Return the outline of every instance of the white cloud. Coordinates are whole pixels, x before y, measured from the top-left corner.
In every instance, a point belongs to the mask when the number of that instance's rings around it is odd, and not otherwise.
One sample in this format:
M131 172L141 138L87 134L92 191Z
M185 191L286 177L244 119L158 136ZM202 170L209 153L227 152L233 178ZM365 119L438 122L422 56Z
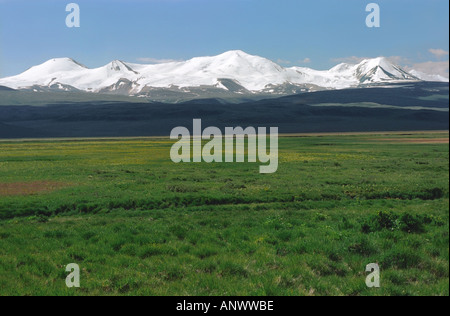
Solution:
M288 60L278 59L276 62L281 65L288 65L292 64L292 62ZM307 64L311 63L311 59L309 58L304 58L306 59L299 60L295 63L302 64Z
M175 62L180 62L183 60L165 59L160 59L149 57L142 57L136 59L140 62L151 64L159 64Z
M367 57L363 57L352 56L348 57L336 58L332 59L333 62L338 63L342 63L357 64L361 62L366 59L368 59Z
M439 75L446 78L449 78L449 61L436 62L430 61L429 62L419 63L414 64L410 66L405 67L405 70L409 71L414 70L419 71L426 74L433 75Z
M278 64L283 64L287 65L291 64L291 62L287 60L279 59L277 61Z
M442 49L429 49L429 52L435 56L435 57L439 59L441 58L449 55L449 52Z
M305 59L298 61L301 63L306 64L304 63L308 64L306 63L311 63L311 59L309 58L305 58Z
M407 58L399 56L391 56L386 58L392 63L396 65L401 66L401 67L406 65L411 64L411 60Z

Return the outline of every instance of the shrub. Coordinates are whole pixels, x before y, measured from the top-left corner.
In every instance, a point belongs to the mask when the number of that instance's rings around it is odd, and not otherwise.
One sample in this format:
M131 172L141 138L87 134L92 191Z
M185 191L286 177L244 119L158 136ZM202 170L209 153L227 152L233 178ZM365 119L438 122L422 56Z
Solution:
M348 248L349 252L365 256L370 256L376 253L377 253L377 249L366 237L362 239L359 242L349 246Z
M407 213L408 214L404 214L401 218L401 227L402 231L410 233L423 233L425 230L424 225L423 223L424 219L419 217L420 216L413 216Z
M36 216L36 218L37 222L42 223L47 223L49 220L49 216L43 215L44 214L40 214Z
M397 229L399 225L398 220L398 216L390 212L386 212L380 211L377 215L369 217L369 218L362 226L362 232L367 233L379 231L384 229L393 230Z
M176 225L171 227L170 228L170 232L174 235L180 240L184 240L186 237L188 233L188 230L184 227L180 225Z
M382 262L383 269L396 268L401 269L405 269L420 268L422 261L421 256L415 253L405 250L396 250L385 256Z
M433 200L440 199L444 197L444 190L440 189L442 188L436 188L424 190L424 191L422 194L421 198L425 200Z
M401 217L397 215L390 212L384 212L380 211L377 215L369 217L369 218L366 222L362 224L361 231L366 234L383 230L384 229L395 231L400 230L407 233L421 233L425 232L425 224L430 224L434 221L428 216L412 215L408 213L403 214Z

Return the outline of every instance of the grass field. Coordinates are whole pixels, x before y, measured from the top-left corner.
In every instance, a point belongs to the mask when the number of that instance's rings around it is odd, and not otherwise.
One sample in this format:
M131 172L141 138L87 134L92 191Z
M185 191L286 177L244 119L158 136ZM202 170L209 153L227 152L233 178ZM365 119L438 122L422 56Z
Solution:
M167 139L96 140L0 142L0 295L449 295L449 156L448 133L335 135L280 138L280 162L277 174L259 175L259 164L173 164L168 153L173 142ZM370 263L379 263L381 271L381 288L367 289L365 266ZM65 266L73 262L81 266L81 289L67 288Z

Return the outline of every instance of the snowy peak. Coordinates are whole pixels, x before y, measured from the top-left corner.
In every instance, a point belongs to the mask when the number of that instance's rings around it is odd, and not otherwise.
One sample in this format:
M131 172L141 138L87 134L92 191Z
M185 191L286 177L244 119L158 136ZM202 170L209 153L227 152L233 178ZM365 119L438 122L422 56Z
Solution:
M24 75L42 74L42 75L55 73L62 72L66 72L82 70L87 68L79 63L70 58L56 58L47 61L40 65L32 67L23 73L21 74Z
M155 87L165 87L176 86L182 88L190 87L211 86L217 85L217 79L229 79L234 81L248 90L253 91L258 91L263 90L268 84L283 84L286 80L286 70L270 60L257 56L250 55L241 51L231 51L216 56L202 57L197 57L184 62L175 62L163 64L151 65L139 67L139 73L143 76L139 81L140 86ZM137 68L134 64L132 68Z
M30 68L21 74L16 76L3 79L0 79L1 82L5 82L6 86L18 89L36 86L49 86L55 84L57 78L66 76L69 74L77 73L88 70L85 66L77 62L70 58L54 58L56 59L51 59L39 65ZM63 90L67 90L65 86Z
M256 58L264 59L264 58L257 56L251 55L243 51L239 50L232 50L215 56L203 57L198 57L191 59L194 60L202 60L218 61L229 62L250 61Z
M240 76L253 75L258 72L262 76L271 75L275 72L282 72L283 68L270 60L257 56L250 55L242 51L236 50L224 53L217 56L209 57L201 57L192 59L186 62L188 65L196 67L204 72L208 72L212 74L225 74L229 76Z
M220 58L224 58L228 64L231 64L243 68L247 67L252 68L264 74L272 71L277 72L281 72L285 69L277 64L265 58L253 55L251 55L239 50L231 51L218 56L220 62Z
M343 63L341 63L330 69L330 72L338 73L342 73L350 71L354 71L355 65L351 64Z
M235 58L239 58L246 59L255 57L241 50L231 50L216 56L214 57L219 58L225 58L225 59L229 58L233 59L231 58L237 59Z
M359 80L361 84L398 80L419 80L417 78L392 63L386 58L382 57L377 57L379 58L370 59L362 61L358 66L356 70L356 75Z
M116 72L126 73L130 72L136 74L138 74L138 72L134 71L130 66L119 60L115 60L105 66L109 74L118 73Z
M359 67L365 67L366 69L370 69L374 68L379 67L386 69L390 69L393 65L387 58L383 57L379 57L371 59L366 59L362 61L359 65Z

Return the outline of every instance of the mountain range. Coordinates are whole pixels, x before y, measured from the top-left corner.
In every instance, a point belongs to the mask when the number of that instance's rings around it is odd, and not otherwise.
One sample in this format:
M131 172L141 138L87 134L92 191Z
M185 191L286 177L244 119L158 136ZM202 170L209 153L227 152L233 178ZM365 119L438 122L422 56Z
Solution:
M41 92L56 91L85 92L132 96L161 101L171 101L202 98L243 98L257 95L262 97L291 95L306 92L363 87L381 86L394 83L429 81L448 81L448 79L438 76L429 76L416 71L408 72L383 57L364 60L358 64L342 63L328 70L320 71L303 67L295 67L285 68L265 58L248 54L238 50L211 57L200 57L185 61L146 65L126 62L116 60L100 68L91 69L70 58L57 58L49 60L42 64L32 67L19 75L0 79L0 86L21 90Z

